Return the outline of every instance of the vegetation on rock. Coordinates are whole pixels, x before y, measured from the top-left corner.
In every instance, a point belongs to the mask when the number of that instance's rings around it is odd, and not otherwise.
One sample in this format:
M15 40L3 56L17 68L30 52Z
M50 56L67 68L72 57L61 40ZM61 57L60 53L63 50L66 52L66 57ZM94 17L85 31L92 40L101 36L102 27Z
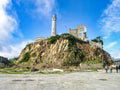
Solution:
M7 58L0 56L0 63L9 64L9 62Z
M101 36L99 36L94 39L92 39L92 41L97 42L99 42L103 45L104 44L102 39Z
M23 58L20 62L20 63L25 62L27 62L30 58L30 52L26 52L23 57Z
M56 42L60 37L61 36L57 35L55 36L51 36L48 40L50 44L52 44Z
M1 56L0 57L0 68L8 67L12 65L14 64L10 61L12 60L7 60L9 59Z

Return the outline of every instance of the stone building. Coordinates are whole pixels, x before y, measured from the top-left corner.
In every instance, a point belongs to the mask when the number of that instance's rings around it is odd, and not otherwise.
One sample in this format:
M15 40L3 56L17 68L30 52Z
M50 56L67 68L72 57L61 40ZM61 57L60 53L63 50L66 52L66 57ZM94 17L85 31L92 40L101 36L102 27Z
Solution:
M87 35L86 34L87 30L85 25L79 25L79 27L78 25L76 29L70 29L69 32L71 34L78 38L79 38L85 41L87 40Z
M47 38L42 37L37 37L36 40L36 42L38 42Z

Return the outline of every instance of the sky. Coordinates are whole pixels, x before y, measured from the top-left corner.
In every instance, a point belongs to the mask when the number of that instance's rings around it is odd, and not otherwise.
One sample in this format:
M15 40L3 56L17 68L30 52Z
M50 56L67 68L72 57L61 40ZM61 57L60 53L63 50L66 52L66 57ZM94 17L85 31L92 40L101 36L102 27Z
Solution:
M120 0L0 0L0 56L11 58L18 57L21 52L21 51L26 45L27 44L31 42L34 42L36 38L41 37L47 38L51 36L51 21L52 15L56 14L57 16L57 34L68 33L69 33L69 29L71 28L75 29L78 25L82 24L86 25L87 29L87 34L88 40L94 39L95 37L100 36L101 36L104 42L103 49L107 51L112 57L116 58L120 58L120 46L119 48L120 38Z

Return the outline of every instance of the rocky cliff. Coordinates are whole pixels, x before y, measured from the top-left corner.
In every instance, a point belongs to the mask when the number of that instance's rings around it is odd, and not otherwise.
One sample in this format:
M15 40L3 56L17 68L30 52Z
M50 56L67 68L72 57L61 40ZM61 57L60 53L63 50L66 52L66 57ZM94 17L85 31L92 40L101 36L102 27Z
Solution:
M34 42L27 45L22 51L17 61L17 62L20 67L35 68L41 69L52 68L60 68L64 69L72 67L79 67L80 63L102 63L104 65L106 63L111 63L111 58L109 54L107 52L100 48L96 46L91 46L87 40L86 42L74 37L74 36L67 34L63 34L59 36L53 36L47 39L40 39Z

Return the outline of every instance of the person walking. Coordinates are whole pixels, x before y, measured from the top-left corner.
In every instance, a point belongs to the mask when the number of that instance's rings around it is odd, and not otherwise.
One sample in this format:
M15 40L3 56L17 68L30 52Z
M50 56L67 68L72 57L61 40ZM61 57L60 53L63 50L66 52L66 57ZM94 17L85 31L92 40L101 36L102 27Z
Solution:
M119 73L120 71L120 64L119 66Z
M108 65L105 65L106 74L108 71Z
M118 73L119 67L120 66L116 65L116 73Z
M111 74L112 72L112 65L109 66L110 72Z

